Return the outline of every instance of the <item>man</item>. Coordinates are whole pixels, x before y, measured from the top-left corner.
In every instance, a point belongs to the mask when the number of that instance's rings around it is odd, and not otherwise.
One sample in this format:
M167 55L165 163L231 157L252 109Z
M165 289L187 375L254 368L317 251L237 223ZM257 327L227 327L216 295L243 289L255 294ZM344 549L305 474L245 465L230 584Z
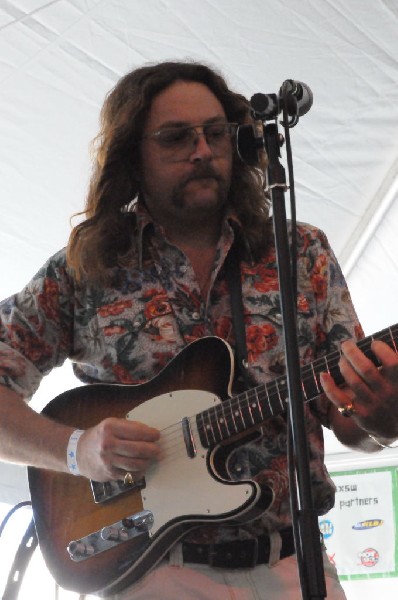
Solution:
M233 144L236 125L250 121L248 105L243 97L230 91L221 77L206 66L188 63L164 63L135 70L120 80L103 105L95 166L86 206L86 219L73 230L68 248L51 259L24 290L1 304L0 354L2 365L0 452L3 459L65 473L73 472L97 482L140 479L161 457L161 432L141 421L109 417L81 432L30 411L24 400L33 394L42 376L69 357L74 361L76 375L87 383L101 382L135 384L151 380L187 343L215 334L235 346L235 339L225 262L233 243L239 248L244 314L250 378L256 384L270 381L284 372L283 344L275 253L261 171L240 162ZM286 420L282 414L265 421L260 434L232 447L226 459L226 473L233 480L252 478L261 486L271 485L275 496L268 510L247 523L204 524L173 546L157 566L117 598L264 598L297 600L300 594L296 563L292 555L286 449ZM398 358L385 342L374 342L372 348L382 367L376 368L351 340L343 344L340 368L347 386L339 389L328 372L320 377L325 394L305 407L314 503L320 515L333 506L334 491L323 463L322 424L331 427L343 444L372 453L398 438L397 400ZM338 348L341 340L359 337L360 328L341 273L324 235L314 227L298 225L298 322L300 355L303 365ZM325 558L328 598L345 598L334 571ZM258 540L260 560L252 555L250 567L238 556L246 541ZM221 566L212 560L209 546L226 558ZM234 389L243 385L236 379ZM201 555L209 556L205 565Z

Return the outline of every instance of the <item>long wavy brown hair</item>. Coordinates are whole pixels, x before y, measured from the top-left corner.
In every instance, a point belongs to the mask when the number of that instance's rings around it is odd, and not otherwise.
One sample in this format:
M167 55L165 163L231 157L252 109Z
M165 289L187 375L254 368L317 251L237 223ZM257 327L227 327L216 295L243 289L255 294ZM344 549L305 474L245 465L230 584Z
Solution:
M122 266L134 262L135 248L132 244L136 223L134 212L130 210L132 201L140 195L140 142L153 99L163 90L178 80L198 82L207 86L222 104L228 121L241 124L250 121L250 105L243 96L230 90L222 76L206 65L190 62L165 62L135 69L121 78L107 96L100 114L100 130L93 143L94 155L93 169L84 210L85 219L74 227L71 233L67 250L68 265L74 270L76 278L106 283L111 268L118 265ZM269 204L263 189L263 175L262 170L243 164L235 149L229 202L243 225L247 247L252 256L256 257L264 251L269 237Z

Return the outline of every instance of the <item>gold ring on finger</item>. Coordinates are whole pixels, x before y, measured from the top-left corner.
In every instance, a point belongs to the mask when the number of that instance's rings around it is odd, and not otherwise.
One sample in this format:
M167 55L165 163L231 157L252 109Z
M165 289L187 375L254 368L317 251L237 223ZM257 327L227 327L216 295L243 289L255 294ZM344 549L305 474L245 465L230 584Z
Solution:
M338 410L342 416L349 418L350 417L356 412L354 406L352 402L348 403L350 404L345 404L344 406L340 407L338 407Z
M125 485L131 485L135 483L134 478L131 472L126 472L125 477L124 475L124 480L123 480Z

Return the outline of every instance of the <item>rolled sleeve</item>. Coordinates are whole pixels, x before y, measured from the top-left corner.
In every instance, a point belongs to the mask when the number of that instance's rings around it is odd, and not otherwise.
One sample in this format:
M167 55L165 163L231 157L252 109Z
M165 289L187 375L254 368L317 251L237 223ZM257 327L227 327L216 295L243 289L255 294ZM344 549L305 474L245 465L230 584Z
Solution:
M23 290L0 303L0 383L12 389L25 398L30 398L37 389L42 378L56 366L60 366L70 354L73 343L73 283L67 269L64 252L62 251L50 259Z

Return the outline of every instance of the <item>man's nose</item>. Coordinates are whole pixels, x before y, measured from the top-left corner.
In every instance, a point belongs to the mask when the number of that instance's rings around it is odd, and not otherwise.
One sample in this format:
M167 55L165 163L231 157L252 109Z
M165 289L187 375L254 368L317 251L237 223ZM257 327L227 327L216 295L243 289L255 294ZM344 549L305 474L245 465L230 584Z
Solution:
M190 160L194 161L195 160L210 160L213 156L213 152L211 147L207 141L206 136L204 132L195 130L196 136L194 143L194 147L192 151L190 156Z

